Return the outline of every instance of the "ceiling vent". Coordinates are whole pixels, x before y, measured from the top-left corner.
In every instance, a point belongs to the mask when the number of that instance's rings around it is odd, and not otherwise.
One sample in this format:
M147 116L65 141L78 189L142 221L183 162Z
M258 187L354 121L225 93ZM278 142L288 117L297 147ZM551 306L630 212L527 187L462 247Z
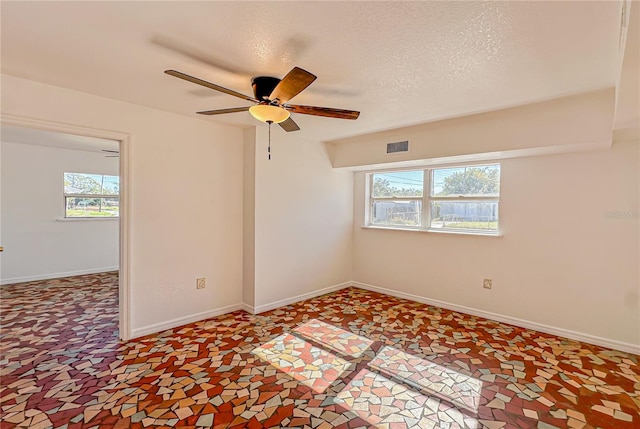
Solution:
M389 143L387 145L387 154L392 154L397 153L408 152L409 150L409 142L407 141L403 141L399 142Z

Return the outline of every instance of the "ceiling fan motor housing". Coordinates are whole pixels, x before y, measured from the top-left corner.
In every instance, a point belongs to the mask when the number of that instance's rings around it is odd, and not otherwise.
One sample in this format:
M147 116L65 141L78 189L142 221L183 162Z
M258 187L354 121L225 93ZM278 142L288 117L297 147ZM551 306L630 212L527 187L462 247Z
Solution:
M251 83L254 92L254 96L257 100L264 101L270 101L269 97L270 95L281 80L277 78L265 76L259 76L253 78Z

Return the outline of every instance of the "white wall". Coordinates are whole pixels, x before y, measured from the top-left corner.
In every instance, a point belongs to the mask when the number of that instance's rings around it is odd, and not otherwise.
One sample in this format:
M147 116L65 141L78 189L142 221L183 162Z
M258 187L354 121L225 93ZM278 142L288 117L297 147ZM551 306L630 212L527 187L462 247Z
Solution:
M130 252L131 324L134 335L160 330L164 327L188 322L240 304L242 299L242 129L221 125L13 77L2 74L2 113L131 134L129 146ZM207 277L207 288L195 290L196 277Z
M620 53L620 67L618 79L616 87L616 109L614 121L614 129L629 128L639 129L640 123L640 82L640 48L640 3L626 0L627 11L626 16L628 24L624 38L624 49Z
M256 133L255 128L243 130L243 241L243 303L247 305L251 310L255 304L255 177Z
M356 173L354 217L354 280L408 294L442 301L632 345L640 346L639 212L639 150L637 141L614 143L611 150L502 160L500 218L503 237L492 237L386 230L364 229L364 173ZM482 278L493 278L493 289L487 290L482 288Z
M295 297L316 295L335 286L351 280L353 185L353 172L332 169L323 143L302 139L295 133L286 133L278 127L272 128L272 160L267 160L267 126L263 125L256 128L255 171L255 309L259 312L279 306L273 303L293 302Z
M611 88L557 99L489 112L427 123L332 141L327 144L334 167L363 167L408 161L430 162L473 161L490 158L558 153L586 149L611 147L611 127L614 110L615 90ZM409 140L409 153L386 154L386 143Z
M118 158L106 158L103 153L15 143L3 141L0 148L2 166L1 171L2 224L0 230L5 251L2 256L0 275L3 284L118 269L118 218L82 221L64 222L57 221L64 217L63 188L63 172L75 172L118 175Z
M243 160L243 147L251 140L242 130L2 75L2 113L88 127L130 133L130 251L133 335L155 331L239 306L243 299L243 273L254 277L244 281L253 287L254 308L258 311L353 280L406 293L467 306L636 345L640 344L638 217L638 142L616 143L610 150L503 160L501 216L504 237L482 237L361 229L364 203L362 175L332 168L323 144L275 130L272 134L272 161L266 159L266 125L256 128L256 149L251 160ZM254 206L243 202L243 180L253 180ZM243 243L253 234L253 265L248 257L243 268ZM540 218L537 209L545 205L555 206L554 218ZM494 288L489 291L480 288L482 277L494 278ZM605 212L635 213L636 217L606 218ZM195 290L195 277L207 277L207 289ZM545 128L536 129L537 137L544 140ZM368 147L364 141L358 152L366 154ZM242 170L255 163L253 174ZM434 144L427 137L423 144Z

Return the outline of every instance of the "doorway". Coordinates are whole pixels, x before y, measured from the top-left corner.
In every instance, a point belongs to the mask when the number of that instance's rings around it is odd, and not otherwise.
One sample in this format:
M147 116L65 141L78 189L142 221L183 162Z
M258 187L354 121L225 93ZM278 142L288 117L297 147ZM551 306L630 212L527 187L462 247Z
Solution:
M3 115L1 132L2 150L2 207L0 244L5 248L1 258L0 277L3 285L7 284L118 270L118 336L124 340L130 339L129 310L128 262L127 146L129 135L121 133Z

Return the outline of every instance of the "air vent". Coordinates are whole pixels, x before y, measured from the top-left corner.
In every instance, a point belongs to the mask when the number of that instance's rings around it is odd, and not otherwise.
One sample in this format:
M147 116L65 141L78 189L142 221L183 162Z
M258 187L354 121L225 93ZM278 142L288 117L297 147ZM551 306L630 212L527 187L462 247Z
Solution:
M409 150L409 142L407 141L400 141L402 142L388 143L387 146L387 154L390 154L404 152L408 152Z

